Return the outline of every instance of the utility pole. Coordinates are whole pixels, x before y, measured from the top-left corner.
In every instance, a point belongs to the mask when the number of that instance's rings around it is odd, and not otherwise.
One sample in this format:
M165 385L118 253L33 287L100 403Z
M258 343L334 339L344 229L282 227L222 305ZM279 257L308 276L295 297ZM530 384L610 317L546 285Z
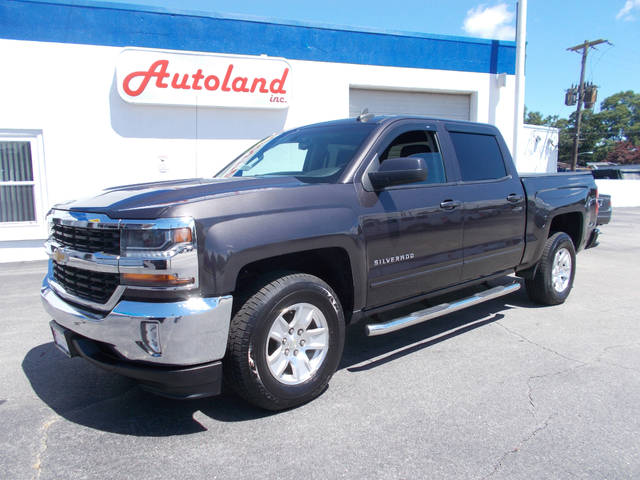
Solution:
M586 62L589 49L597 45L604 43L608 43L608 41L603 39L592 41L585 40L585 43L568 48L566 50L577 52L582 51L582 55L581 70L577 104L576 117L576 125L572 157L571 170L575 171L577 163L579 139L581 123L583 99L584 99L584 82Z
M522 163L519 152L519 142L522 134L524 119L525 87L526 24L527 16L527 0L518 0L517 5L516 48L515 109L512 155L517 165Z

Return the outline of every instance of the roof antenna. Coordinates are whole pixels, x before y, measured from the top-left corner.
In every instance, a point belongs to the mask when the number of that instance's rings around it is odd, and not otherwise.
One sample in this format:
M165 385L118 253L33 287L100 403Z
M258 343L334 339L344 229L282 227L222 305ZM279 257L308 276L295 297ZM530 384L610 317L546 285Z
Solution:
M364 123L365 123L370 120L376 116L372 113L368 113L368 108L364 108L360 114L357 118L357 121Z

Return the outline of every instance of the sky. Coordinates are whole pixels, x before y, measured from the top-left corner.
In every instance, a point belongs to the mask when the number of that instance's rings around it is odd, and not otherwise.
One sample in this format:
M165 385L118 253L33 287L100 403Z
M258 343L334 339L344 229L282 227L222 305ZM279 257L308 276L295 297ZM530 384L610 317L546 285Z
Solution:
M640 93L640 0L529 0L527 20L527 50L525 104L530 111L539 111L544 115L559 115L567 118L576 107L564 107L564 91L579 80L581 55L565 49L588 40L606 39L613 45L603 44L589 51L585 78L599 86L598 102L619 91L630 90ZM285 22L289 20L342 26L511 40L515 40L515 20L516 0L477 1L473 0L403 0L397 3L379 0L324 0L320 2L293 0L276 0L262 1L238 0L124 0L129 4L148 5L173 9L201 11L222 15L231 14L265 17Z

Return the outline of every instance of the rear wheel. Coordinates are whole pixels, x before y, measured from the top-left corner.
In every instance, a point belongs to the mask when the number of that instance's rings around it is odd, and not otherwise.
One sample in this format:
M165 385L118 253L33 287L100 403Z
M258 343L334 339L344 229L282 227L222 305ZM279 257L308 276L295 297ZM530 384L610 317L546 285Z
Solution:
M341 360L345 333L344 316L337 296L327 284L315 276L304 274L293 274L283 276L264 285L244 303L231 322L227 357L225 363L227 379L237 393L251 403L270 410L280 410L306 403L323 392Z
M558 232L549 237L546 242L535 276L525 281L529 298L535 302L547 305L556 305L564 302L568 296L572 288L575 275L576 259L575 249L572 240L566 233Z

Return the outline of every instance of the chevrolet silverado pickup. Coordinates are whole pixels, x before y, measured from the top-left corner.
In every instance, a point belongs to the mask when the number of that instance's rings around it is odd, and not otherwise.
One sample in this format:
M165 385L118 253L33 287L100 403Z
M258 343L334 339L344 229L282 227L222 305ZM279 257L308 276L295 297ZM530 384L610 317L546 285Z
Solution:
M56 345L70 357L80 356L98 366L135 379L145 388L170 397L195 398L219 394L224 383L254 405L273 410L289 408L313 399L323 391L340 363L348 323L364 321L367 336L385 334L519 290L523 283L532 301L547 305L563 303L571 291L576 268L576 252L597 244L597 188L590 172L519 176L505 143L496 127L476 123L403 116L380 117L364 114L358 117L297 128L258 142L213 177L130 185L107 189L95 197L54 206L48 217L49 237L45 246L51 261L40 292ZM508 283L490 288L386 321L374 321L376 314L477 286L508 276Z

